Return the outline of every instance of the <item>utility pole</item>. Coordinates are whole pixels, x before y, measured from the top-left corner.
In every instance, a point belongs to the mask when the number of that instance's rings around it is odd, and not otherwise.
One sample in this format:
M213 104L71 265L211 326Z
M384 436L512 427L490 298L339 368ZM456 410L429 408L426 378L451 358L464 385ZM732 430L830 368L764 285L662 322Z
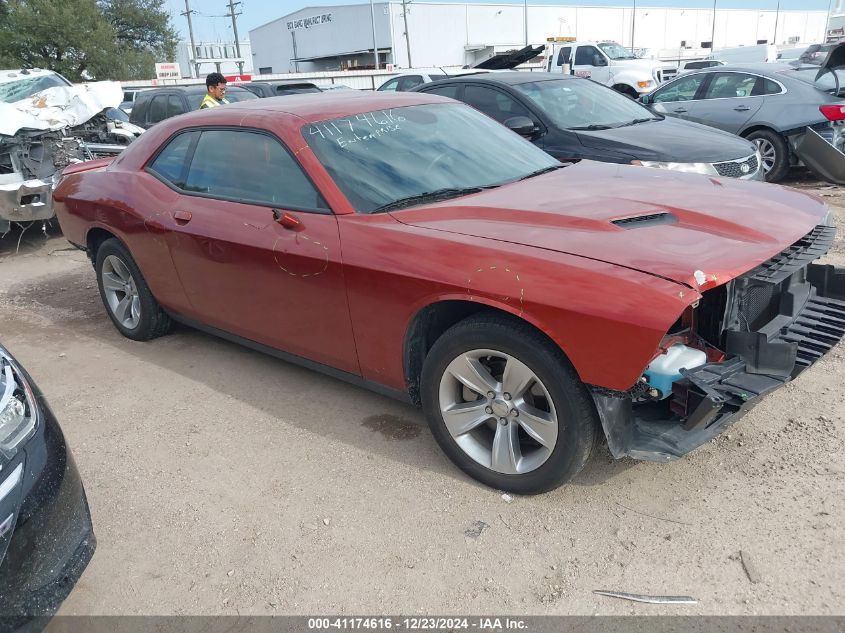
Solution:
M633 0L632 24L631 31L631 51L633 55L635 46L634 44L635 36L635 31L636 9L636 0Z
M374 7L373 0L370 0L371 18L372 36L373 40L374 56L374 68L377 72L380 69L378 47L377 45L376 32L374 13Z
M711 56L715 48L715 39L716 17L716 0L713 0L713 15L712 20L711 43Z
M195 12L189 8L189 0L185 0L186 11L180 14L187 17L191 47L189 58L189 64L192 59L194 60L194 70L197 78L200 78L200 64L196 62L197 55L192 25L191 14Z
M243 4L240 2L234 2L233 0L229 0L228 5L229 9L229 13L225 15L232 18L233 33L235 41L236 54L239 59L241 58L240 48L236 20L236 16L241 14L241 12L235 13L235 6ZM238 61L237 63L239 70L239 75L243 75L243 71L244 61Z
M779 19L780 0L778 0L777 4L776 15L776 19L775 23L773 44L777 45L777 30Z
M524 44L527 48L528 44L528 34L527 11L527 0L524 0L524 17L523 15L524 21Z
M408 27L407 15L409 10L407 5L410 5L410 0L402 0L403 17L405 34L406 44L408 56L408 67L412 69L411 53L409 36Z

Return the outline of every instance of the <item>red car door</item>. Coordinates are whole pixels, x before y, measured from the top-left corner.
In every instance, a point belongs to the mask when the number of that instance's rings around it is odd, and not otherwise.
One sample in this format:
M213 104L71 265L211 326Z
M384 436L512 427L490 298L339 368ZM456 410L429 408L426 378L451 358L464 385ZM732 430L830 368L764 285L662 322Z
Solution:
M195 143L190 163L176 187L180 190L179 200L169 212L174 221L167 235L173 260L196 319L211 326L354 374L360 374L345 289L337 220L308 178L277 138L263 132L240 129L203 130Z

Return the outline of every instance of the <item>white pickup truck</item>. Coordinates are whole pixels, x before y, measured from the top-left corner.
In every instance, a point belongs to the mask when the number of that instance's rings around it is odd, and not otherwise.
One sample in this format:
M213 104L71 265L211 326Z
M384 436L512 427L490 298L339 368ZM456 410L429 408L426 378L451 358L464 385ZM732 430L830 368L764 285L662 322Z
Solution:
M637 58L627 49L615 42L557 41L552 40L547 45L547 62L546 71L551 72L565 72L584 77L611 87L634 98L651 91L661 83L675 77L678 71L677 67L657 61Z

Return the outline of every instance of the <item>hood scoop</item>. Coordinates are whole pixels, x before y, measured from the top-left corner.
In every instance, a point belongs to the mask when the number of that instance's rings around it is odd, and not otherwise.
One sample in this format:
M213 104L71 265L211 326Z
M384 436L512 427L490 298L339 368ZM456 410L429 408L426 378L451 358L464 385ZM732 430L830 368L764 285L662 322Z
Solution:
M662 212L660 213L641 215L623 218L611 221L611 223L622 228L627 229L641 228L649 226L672 224L678 223L678 218L670 213Z

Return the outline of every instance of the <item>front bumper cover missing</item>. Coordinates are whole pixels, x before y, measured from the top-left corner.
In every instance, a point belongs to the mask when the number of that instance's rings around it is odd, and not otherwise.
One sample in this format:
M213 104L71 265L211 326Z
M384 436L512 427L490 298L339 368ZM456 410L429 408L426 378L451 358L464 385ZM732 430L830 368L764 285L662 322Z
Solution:
M748 274L746 278L758 284L768 283L783 289L776 299L779 303L776 316L754 332L730 331L726 333L727 360L682 371L683 378L673 384L673 394L667 411L666 403L634 404L632 393L610 391L594 386L592 393L611 452L615 458L630 457L643 460L663 462L681 457L724 431L758 403L762 397L793 379L834 347L845 335L845 269L828 265L806 264L805 258L808 252L814 252L832 236L831 227L818 227L807 236L813 238L800 249L792 248Z

